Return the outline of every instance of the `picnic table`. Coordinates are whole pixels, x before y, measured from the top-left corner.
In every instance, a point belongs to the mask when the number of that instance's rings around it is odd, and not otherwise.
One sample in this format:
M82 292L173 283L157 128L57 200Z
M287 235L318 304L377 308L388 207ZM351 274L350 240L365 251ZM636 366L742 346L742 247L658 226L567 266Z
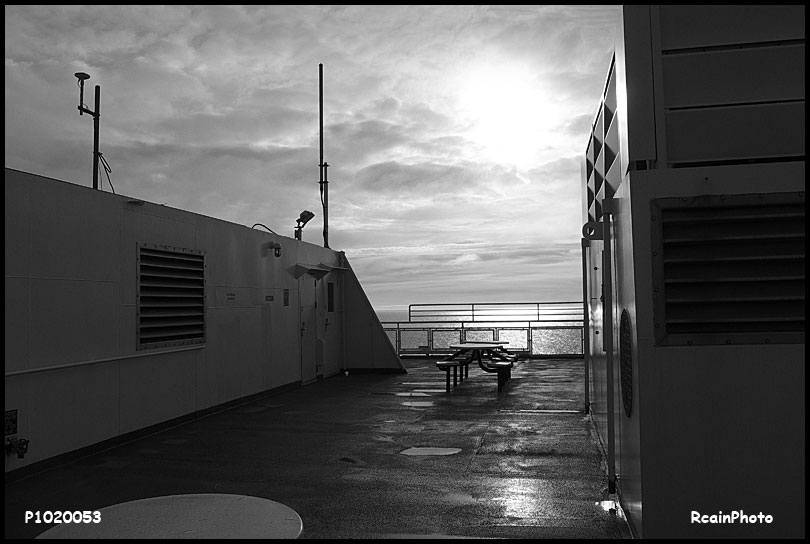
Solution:
M498 380L498 392L502 391L504 385L511 377L511 372L516 356L507 351L504 346L509 342L489 341L481 342L464 342L450 345L449 348L456 350L453 354L437 362L437 368L446 372L446 390L450 392L450 371L453 371L453 386L456 387L460 381L469 376L469 365L475 361L484 372L497 374Z

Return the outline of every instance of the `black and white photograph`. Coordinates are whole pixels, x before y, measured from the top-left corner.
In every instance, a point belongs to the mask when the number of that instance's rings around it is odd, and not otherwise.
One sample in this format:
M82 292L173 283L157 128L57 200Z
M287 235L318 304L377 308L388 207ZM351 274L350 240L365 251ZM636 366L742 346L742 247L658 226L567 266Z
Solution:
M805 539L805 5L65 5L5 4L5 539Z

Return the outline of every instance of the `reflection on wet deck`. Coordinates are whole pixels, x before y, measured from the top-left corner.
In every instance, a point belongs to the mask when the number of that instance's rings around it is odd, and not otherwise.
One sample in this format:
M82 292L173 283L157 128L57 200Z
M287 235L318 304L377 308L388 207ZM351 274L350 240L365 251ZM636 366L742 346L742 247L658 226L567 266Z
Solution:
M301 516L305 538L630 538L626 526L614 510L605 508L607 481L589 418L582 413L583 361L568 359L523 360L516 364L512 379L501 394L491 376L471 369L470 377L448 394L433 359L405 359L408 375L341 375L241 405L6 485L6 538L32 538L50 527L23 523L24 510L95 509L147 497L197 493L239 494L264 498L289 506Z

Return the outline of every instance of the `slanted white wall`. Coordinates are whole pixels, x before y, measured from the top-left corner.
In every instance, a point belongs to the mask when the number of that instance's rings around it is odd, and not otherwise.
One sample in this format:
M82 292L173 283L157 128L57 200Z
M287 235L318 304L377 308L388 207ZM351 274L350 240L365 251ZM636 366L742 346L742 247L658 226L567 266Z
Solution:
M346 356L345 366L347 370L370 370L388 372L405 372L405 368L389 338L376 315L355 273L349 266L344 275L344 294L346 305L357 309L344 319Z

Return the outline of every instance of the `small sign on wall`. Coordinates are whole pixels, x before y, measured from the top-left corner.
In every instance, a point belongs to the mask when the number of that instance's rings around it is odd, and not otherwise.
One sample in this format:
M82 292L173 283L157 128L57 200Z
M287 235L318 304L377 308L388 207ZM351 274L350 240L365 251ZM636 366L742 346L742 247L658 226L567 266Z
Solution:
M16 409L12 410L5 410L5 436L17 434L18 431L17 426L17 412L19 412Z

